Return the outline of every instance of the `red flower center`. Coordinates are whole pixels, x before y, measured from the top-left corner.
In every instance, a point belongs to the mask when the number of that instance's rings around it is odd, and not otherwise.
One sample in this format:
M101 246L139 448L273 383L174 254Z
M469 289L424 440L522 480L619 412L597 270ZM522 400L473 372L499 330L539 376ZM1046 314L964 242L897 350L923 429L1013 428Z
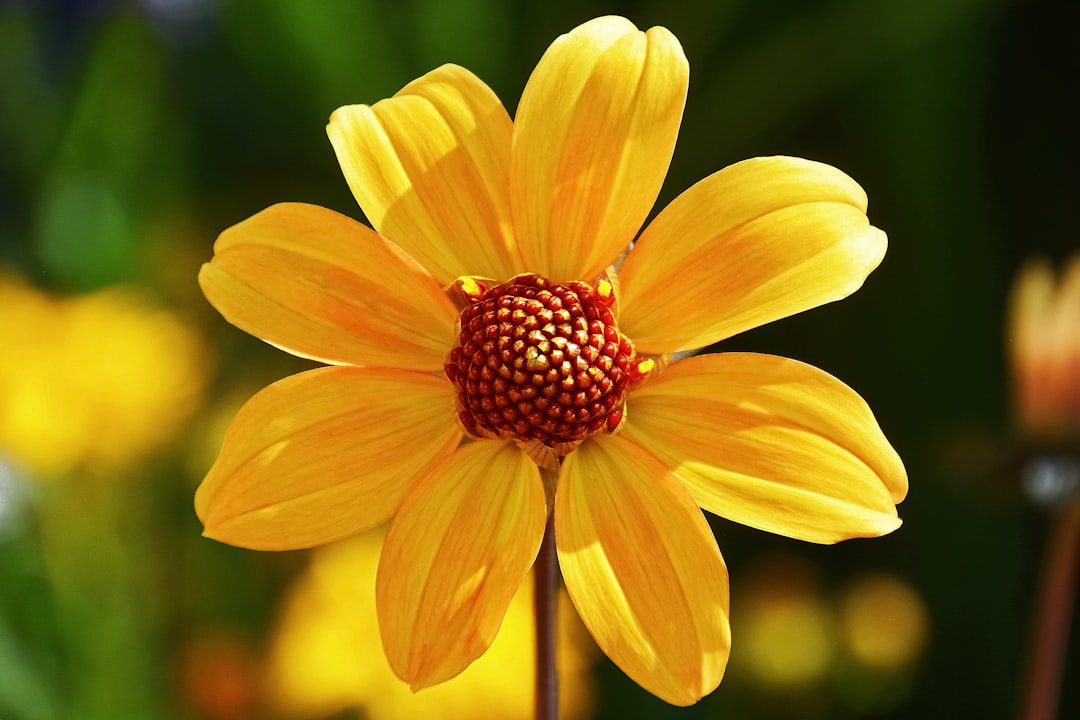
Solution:
M633 345L618 329L611 310L615 300L609 283L602 280L597 290L582 282L560 284L534 274L524 274L490 288L481 287L459 316L460 334L445 363L445 373L457 390L458 418L468 433L476 437L538 441L564 454L594 432L615 430L621 422L629 382L640 378Z

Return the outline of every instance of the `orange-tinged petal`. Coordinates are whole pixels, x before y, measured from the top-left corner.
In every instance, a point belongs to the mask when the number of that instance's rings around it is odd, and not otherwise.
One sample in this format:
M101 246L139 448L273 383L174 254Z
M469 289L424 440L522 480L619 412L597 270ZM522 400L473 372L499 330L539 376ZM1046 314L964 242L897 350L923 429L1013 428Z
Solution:
M207 298L228 321L247 332L299 356L332 363L385 366L428 371L441 370L445 355L453 343L457 312L434 279L412 259L364 225L326 209L312 205L289 203L272 206L223 232L216 241L214 259L202 267L198 280Z
M587 22L554 42L537 65L524 90L515 120L511 172L511 197L515 229L522 255L529 269L557 280L593 279L625 249L651 210L668 169L682 115L688 83L688 63L677 40L665 28L655 27L643 33L625 18L605 17Z
M722 679L730 646L727 571L715 540L701 512L687 492L654 457L620 436L595 435L566 457L556 493L555 512L556 539L561 569L571 598L601 649L628 675L648 691L675 705L690 705L714 689Z
M264 550L278 550L310 547L346 537L384 522L399 508L407 492L430 465L452 453L462 437L454 418L453 389L443 377L401 370L374 368L328 367L297 374L273 384L256 394L241 408L226 433L222 452L196 493L195 505L207 536L234 545Z
M620 326L640 351L659 354L703 347L734 334L845 297L855 291L883 258L887 244L885 233L870 225L866 215L867 198L860 186L839 170L823 164L794 158L774 157L747 160L728 167L697 183L674 200L644 231L620 270L621 296Z
M894 505L904 499L908 485L903 465L881 431L868 406L852 389L817 368L786 358L748 353L724 353L689 358L672 364L659 378L631 394L622 435L647 449L669 468L703 508L728 519L794 538L821 543L886 534L901 525Z
M377 608L384 650L395 673L417 690L456 676L489 647L497 632L511 599L533 563L543 535L546 518L545 495L537 466L514 443L507 441L483 441L467 444L432 471L408 496L391 525L379 564L376 592Z
M512 121L496 96L483 82L461 67L446 64L411 83L393 97L371 105L344 106L333 113L327 131L349 185L372 225L415 257L444 285L465 274L504 279L524 270L514 248L509 201L509 176Z

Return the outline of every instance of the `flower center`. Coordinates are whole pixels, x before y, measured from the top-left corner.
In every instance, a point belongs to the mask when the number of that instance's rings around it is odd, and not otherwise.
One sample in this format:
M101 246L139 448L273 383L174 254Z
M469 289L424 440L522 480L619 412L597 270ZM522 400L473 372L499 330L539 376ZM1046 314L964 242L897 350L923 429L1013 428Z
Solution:
M446 358L445 373L457 390L457 416L468 433L476 437L537 441L564 454L594 432L615 430L621 422L629 383L642 376L632 343L618 329L611 309L615 301L609 281L601 280L596 290L583 282L558 283L534 274L524 274L490 288L479 286L474 293L466 293L470 303L459 315L459 339Z

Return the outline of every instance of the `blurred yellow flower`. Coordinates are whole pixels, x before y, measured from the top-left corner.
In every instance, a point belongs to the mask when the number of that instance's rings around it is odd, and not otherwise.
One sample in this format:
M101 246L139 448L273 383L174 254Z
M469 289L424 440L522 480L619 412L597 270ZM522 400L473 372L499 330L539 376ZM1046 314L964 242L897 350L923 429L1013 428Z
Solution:
M293 376L264 389L239 411L195 502L207 536L255 549L299 548L333 541L393 519L379 565L376 599L383 646L394 672L416 689L452 678L485 652L535 557L551 512L562 573L575 607L603 651L636 682L670 703L688 705L718 686L729 652L727 570L701 508L756 527L817 543L880 535L899 527L896 506L907 494L906 472L863 399L838 380L801 362L765 355L726 352L667 364L673 355L851 294L882 259L887 237L868 222L866 194L852 179L832 167L792 157L757 158L721 170L686 191L650 222L617 270L614 266L650 213L670 163L686 96L689 66L677 40L663 27L641 32L623 17L590 21L556 40L536 65L513 121L488 86L462 67L443 65L380 103L339 108L327 131L351 189L377 232L329 210L302 204L276 205L223 232L199 278L206 297L229 321L280 348L333 365Z
M371 532L316 549L310 567L292 588L280 616L271 649L265 686L271 706L286 714L304 717L321 717L358 707L369 720L410 720L417 717L433 720L525 720L532 717L532 667L535 645L530 584L524 584L510 604L498 634L489 651L457 677L423 693L413 694L393 673L381 651L375 611L375 576L383 534ZM595 649L563 594L558 641L561 719L585 718L591 706L590 666Z
M0 273L0 323L4 338L0 359L0 455L38 477L56 476L81 466L107 472L126 468L169 439L195 407L203 385L202 350L198 337L178 316L154 305L132 288L114 287L75 297L55 297L39 291L11 273Z
M867 668L883 672L902 673L914 667L921 658L929 639L930 621L926 603L916 590L899 577L882 572L865 574L846 587L840 601L840 621L845 647L854 659Z
M1013 401L1016 419L1021 431L1031 438L1052 442L1068 437L1080 437L1080 254L1076 254L1065 263L1059 279L1047 260L1031 260L1023 266L1015 279L1010 298L1006 333L1013 377Z
M835 613L827 601L813 567L795 556L755 561L739 586L736 633L740 639L740 651L744 656L744 671L761 685L773 689L806 687L822 681L830 672L838 652Z
M915 672L930 640L930 617L924 598L906 579L886 571L872 570L856 576L837 589L824 581L816 567L800 556L780 555L752 560L733 597L733 633L739 638L737 671L731 681L744 681L752 691L751 701L769 709L748 714L792 718L821 718L880 715L898 709L911 694Z

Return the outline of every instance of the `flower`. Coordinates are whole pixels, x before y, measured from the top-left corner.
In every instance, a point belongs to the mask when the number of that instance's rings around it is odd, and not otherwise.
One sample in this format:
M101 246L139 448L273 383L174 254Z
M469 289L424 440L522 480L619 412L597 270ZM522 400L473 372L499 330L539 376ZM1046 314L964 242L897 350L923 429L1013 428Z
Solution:
M739 667L761 690L765 696L790 698L824 683L839 654L835 613L830 605L818 569L803 558L793 555L778 555L756 559L748 564L748 571L741 579L734 602L737 612L734 624L744 655Z
M204 382L202 341L191 327L172 312L154 305L142 292L120 284L82 295L58 297L41 292L14 275L0 271L0 326L3 330L3 350L0 354L0 454L40 479L51 478L84 467L109 475L129 468L171 439L198 405Z
M931 630L929 611L919 591L901 576L879 569L866 570L838 584L823 577L819 568L800 555L771 553L751 559L733 595L733 631L739 639L739 662L732 667L728 682L741 683L747 692L745 714L751 717L820 718L893 714L909 700Z
M1077 497L1080 490L1080 297L1080 254L1075 254L1066 263L1058 279L1045 259L1030 260L1018 272L1009 297L1006 334L1012 377L1013 419L1024 445L1024 455L1020 470L1021 484L1027 497L1038 505L1050 507L1060 506Z
M265 681L268 705L292 717L327 717L356 707L369 720L393 720L397 718L467 718L471 720L532 718L532 676L520 669L530 667L534 660L531 587L525 582L509 606L498 635L488 652L458 676L423 693L413 694L397 679L381 655L375 611L375 572L383 539L382 532L373 531L315 549L308 569L293 583L275 626ZM571 612L559 612L559 657L560 717L568 719L586 717L591 705L592 688L589 668L595 648ZM559 599L569 611L569 601L562 592Z
M259 677L257 653L234 631L215 628L199 628L184 641L176 659L176 683L189 705L202 717L212 720L244 720L258 716Z
M1007 333L1013 378L1014 414L1020 430L1029 437L1053 443L1068 437L1080 437L1080 254L1075 254L1065 265L1058 279L1047 260L1031 260L1023 266L1015 279L1009 302Z
M827 165L786 157L753 159L724 169L685 191L644 229L617 271L613 266L646 219L666 174L685 103L689 68L677 40L663 27L641 32L626 19L604 16L555 40L529 78L513 121L482 81L456 65L439 67L380 103L339 108L327 129L347 181L374 230L326 209L300 204L276 205L223 232L199 278L208 300L234 325L298 355L333 364L281 380L255 395L238 413L195 500L207 537L255 549L313 547L392 520L377 572L377 611L385 653L396 674L416 689L452 678L486 650L537 553L551 511L563 579L575 607L601 649L635 681L670 704L691 704L720 684L730 650L727 569L701 509L791 537L822 543L887 533L900 525L895 506L908 490L905 470L862 398L839 381L807 364L763 354L723 353L669 362L674 354L709 345L744 330L845 296L857 289L886 252L886 236L867 221L865 192L849 177Z
M872 571L864 574L847 585L840 599L840 617L843 640L849 654L866 669L888 674L902 675L913 670L922 656L929 641L931 625L927 605L917 589L901 577L882 571Z

